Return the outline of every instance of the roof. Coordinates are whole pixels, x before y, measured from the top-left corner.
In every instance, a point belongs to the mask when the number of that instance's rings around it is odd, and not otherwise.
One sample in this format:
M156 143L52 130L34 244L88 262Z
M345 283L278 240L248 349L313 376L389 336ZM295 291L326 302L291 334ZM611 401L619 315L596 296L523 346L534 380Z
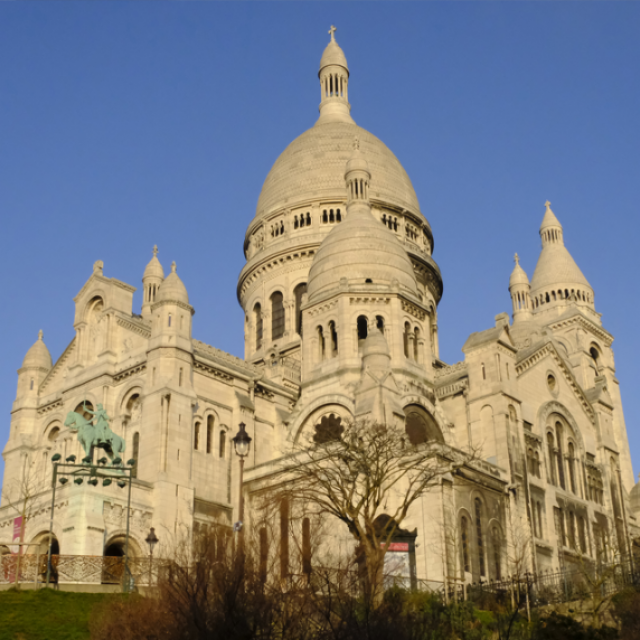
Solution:
M284 207L293 208L297 203L304 204L319 200L343 202L348 198L344 177L346 165L352 154L354 137L359 139L360 149L367 159L371 174L370 198L400 209L404 209L421 216L419 203L410 178L396 157L386 145L375 136L354 123L344 122L326 122L312 127L290 143L273 165L264 182L257 206L256 217L260 218Z
M43 332L39 330L38 339L30 348L27 352L23 361L22 366L24 368L43 368L48 370L52 368L52 359L50 353L43 340Z
M173 261L171 268L171 272L162 283L159 287L156 299L156 302L166 301L179 302L189 304L188 294L185 286L177 274L176 263Z

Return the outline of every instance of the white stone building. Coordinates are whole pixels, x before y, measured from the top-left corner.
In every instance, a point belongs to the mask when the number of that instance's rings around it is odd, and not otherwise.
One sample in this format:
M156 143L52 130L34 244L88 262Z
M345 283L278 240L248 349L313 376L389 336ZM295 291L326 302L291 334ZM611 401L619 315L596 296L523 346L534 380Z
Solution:
M640 490L634 479L610 335L603 327L592 288L564 246L563 228L547 203L541 227L542 250L531 283L517 261L509 282L514 318L498 314L494 327L472 334L464 345L464 360L451 366L439 360L437 309L442 293L442 277L433 256L433 235L401 163L379 139L353 122L348 96L349 73L346 58L332 35L320 62L321 113L315 125L288 145L269 172L244 241L247 262L238 279L238 299L245 312L245 358L239 359L193 338L191 328L194 308L173 264L167 277L155 251L142 276L144 300L140 315L132 307L134 287L105 275L100 261L75 300L75 337L54 365L41 335L21 363L8 443L4 447L5 472L0 517L0 541L9 540L16 511L10 506L31 486L25 541L44 539L49 528L52 454L83 456L76 435L63 426L67 412L103 404L112 420L111 428L127 440L127 456L137 460L132 500L131 554L146 554L144 539L151 525L164 540L186 534L215 521L230 525L237 510L238 466L230 440L242 421L253 440L245 474L247 496L291 445L324 424L367 416L390 422L406 421L413 433L457 447L481 447L483 461L444 477L440 487L415 505L403 527L417 533L411 549L414 575L427 581L495 579L509 573L507 547L525 533L536 570L561 567L580 554L595 558L608 531L624 551L639 528ZM118 488L68 484L57 489L53 529L60 554L97 556L117 553L124 541L126 494Z

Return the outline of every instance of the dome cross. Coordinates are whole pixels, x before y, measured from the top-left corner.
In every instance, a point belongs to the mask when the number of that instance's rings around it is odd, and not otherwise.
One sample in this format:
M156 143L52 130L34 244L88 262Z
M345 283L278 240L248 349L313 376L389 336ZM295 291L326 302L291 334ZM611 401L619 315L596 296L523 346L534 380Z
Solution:
M330 34L332 43L333 42L335 42L335 31L337 30L335 26L332 25L329 30L328 33Z

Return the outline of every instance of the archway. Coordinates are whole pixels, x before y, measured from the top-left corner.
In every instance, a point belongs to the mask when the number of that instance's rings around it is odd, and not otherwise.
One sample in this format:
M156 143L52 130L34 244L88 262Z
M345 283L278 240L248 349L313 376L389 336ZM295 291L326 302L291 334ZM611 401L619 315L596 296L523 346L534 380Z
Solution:
M109 539L104 548L103 557L102 584L117 584L121 582L123 578L125 570L125 561L126 539L126 535L117 535ZM130 560L140 555L140 551L137 544L129 536L129 542L128 555Z

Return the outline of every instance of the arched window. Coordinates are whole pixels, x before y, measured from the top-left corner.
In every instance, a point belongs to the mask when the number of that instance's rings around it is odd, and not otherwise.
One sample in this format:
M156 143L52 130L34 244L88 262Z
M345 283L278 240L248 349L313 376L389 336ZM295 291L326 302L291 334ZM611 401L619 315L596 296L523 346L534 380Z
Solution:
M549 482L555 485L556 483L556 475L555 471L556 467L556 456L554 442L554 437L552 433L548 431L547 436L547 443Z
M196 422L194 426L194 450L198 450L199 449L200 429L200 422Z
M211 453L212 449L213 440L214 418L212 415L209 415L207 419L206 447L206 453Z
M461 537L462 559L463 570L467 573L471 571L469 551L469 528L468 521L466 516L461 516Z
M445 442L441 431L433 417L426 412L423 408L418 405L411 405L405 408L405 431L412 445L419 445L430 441Z
M410 329L410 324L407 322L405 322L404 327L403 341L404 345L404 352L405 358L409 358L410 356L409 342L410 342L409 338L411 330Z
M540 538L544 538L543 532L542 521L542 509L541 502L538 501L536 505L536 509L538 522L538 534ZM535 513L534 516L535 518Z
M140 436L139 432L135 432L133 435L132 452L132 456L134 460L134 466L132 472L132 477L136 478L138 477L139 453Z
M555 427L556 427L557 449L557 457L556 455L558 470L558 477L560 485L563 489L566 489L565 477L564 460L562 445L563 430L561 422L556 422Z
M366 316L359 316L357 319L357 326L358 340L360 341L366 339L368 334L368 320Z
M336 329L335 322L331 321L329 323L329 327L331 346L331 350L330 357L336 357L338 350L338 338Z
M415 361L419 363L419 349L420 331L418 327L417 326L414 330L414 346L413 344L414 351L413 356Z
M480 576L484 578L486 574L485 559L485 555L483 534L482 521L482 501L477 497L474 502L475 512L476 541L477 545L479 562Z
M481 363L481 367L482 379L485 380L486 380L486 371L485 364L483 363Z
M259 581L264 584L267 579L268 551L268 535L266 527L262 527L259 531Z
M321 361L325 358L325 340L322 327L318 325L317 330L318 346L318 360Z
M170 312L168 315L168 327L171 327L172 325L172 315Z
M280 338L284 335L285 325L285 312L283 300L283 294L280 292L274 292L271 296L272 331L272 341Z
M575 474L575 447L573 443L569 441L568 448L568 465L570 485L571 490L574 494L577 493L576 481Z
M494 568L494 580L501 580L501 538L499 530L497 527L494 527L492 531L493 554Z
M311 533L310 519L306 516L302 522L302 572L309 577L312 571L312 566L311 562L312 558Z
M262 345L263 335L263 319L261 307L260 303L256 303L253 311L254 315L255 333L256 351L261 349Z
M302 299L303 294L307 292L307 283L299 283L294 289L295 311L296 327L296 331L302 338L302 313L301 309Z
M226 454L226 432L223 430L220 431L219 440L219 458L225 458Z
M376 326L378 330L384 334L384 318L381 316L376 316Z

